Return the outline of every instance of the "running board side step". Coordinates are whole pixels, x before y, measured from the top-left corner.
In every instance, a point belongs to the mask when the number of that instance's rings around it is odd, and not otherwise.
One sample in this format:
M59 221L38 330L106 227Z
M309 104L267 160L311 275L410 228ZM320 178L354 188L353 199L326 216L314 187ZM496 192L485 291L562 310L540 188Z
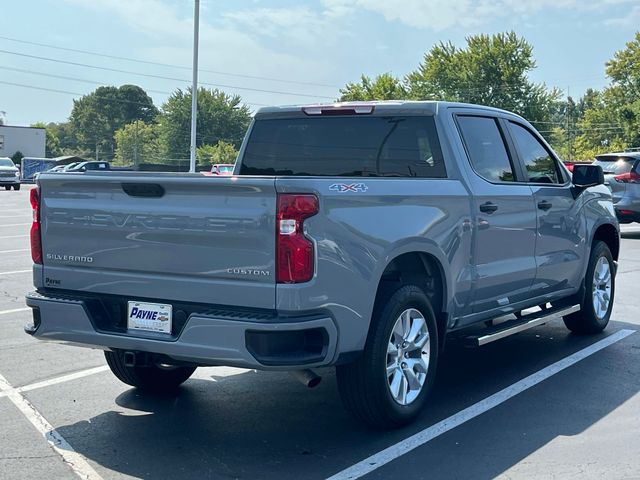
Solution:
M517 319L508 321L501 323L482 332L478 335L469 336L465 338L466 342L474 346L481 346L546 323L550 321L576 312L580 310L580 305L575 305L570 307L552 308L543 309L523 316Z

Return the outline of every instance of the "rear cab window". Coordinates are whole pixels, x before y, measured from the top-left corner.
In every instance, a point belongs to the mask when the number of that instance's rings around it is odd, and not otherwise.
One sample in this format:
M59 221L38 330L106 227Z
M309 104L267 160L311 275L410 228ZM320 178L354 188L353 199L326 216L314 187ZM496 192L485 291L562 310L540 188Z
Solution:
M240 170L240 175L321 176L446 178L446 170L433 116L428 115L414 116L365 116L345 115L335 116L280 118L268 118L256 120L247 142Z
M498 125L496 118L483 116L457 115L457 121L460 131L469 159L474 170L479 176L492 183L511 182L516 181L513 166L505 145L504 139Z

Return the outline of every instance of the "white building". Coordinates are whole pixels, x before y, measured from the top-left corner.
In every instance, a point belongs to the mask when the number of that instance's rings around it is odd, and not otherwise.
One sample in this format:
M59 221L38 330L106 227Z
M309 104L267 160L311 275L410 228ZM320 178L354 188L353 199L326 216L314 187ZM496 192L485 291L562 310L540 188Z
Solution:
M46 130L42 128L0 125L0 157L12 157L18 150L26 157L45 157L46 135Z

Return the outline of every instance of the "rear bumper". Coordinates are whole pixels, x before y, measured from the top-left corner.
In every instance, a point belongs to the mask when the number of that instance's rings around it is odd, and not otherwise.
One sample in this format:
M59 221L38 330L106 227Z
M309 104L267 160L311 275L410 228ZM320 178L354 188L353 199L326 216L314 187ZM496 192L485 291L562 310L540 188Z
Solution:
M625 223L640 222L640 211L634 209L615 206L616 213L616 217L620 223Z
M267 320L255 321L210 313L190 313L180 332L170 338L154 333L137 333L133 335L126 332L117 333L101 331L95 327L97 319L92 318L92 308L86 300L69 298L34 292L27 295L26 304L34 310L34 323L24 330L37 339L106 350L117 349L163 355L177 361L210 366L222 365L267 370L288 370L326 366L332 364L337 356L338 331L333 319L328 315L317 314L285 319L274 317Z
M616 215L620 223L640 222L640 199L631 198L627 196L622 198L618 202L614 204Z

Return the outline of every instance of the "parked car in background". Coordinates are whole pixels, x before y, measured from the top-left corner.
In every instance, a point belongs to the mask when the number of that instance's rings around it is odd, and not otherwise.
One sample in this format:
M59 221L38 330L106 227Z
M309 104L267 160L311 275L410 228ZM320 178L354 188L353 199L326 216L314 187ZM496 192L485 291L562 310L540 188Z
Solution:
M640 152L622 152L618 153L609 153L597 156L593 164L601 166L605 175L605 182L609 187L612 192L614 205L617 217L621 223L640 222Z
M216 176L220 175L224 176L233 175L233 170L235 167L235 165L227 163L217 163L211 166L211 175Z
M46 171L49 172L56 172L65 171L78 165L81 162L72 162L72 163L65 165L58 165Z
M20 172L19 168L15 165L11 159L7 157L0 157L0 186L4 186L6 190L10 190L12 187L16 190L19 190L21 185L20 176Z
M564 162L563 162L565 166L569 171L569 172L573 172L574 166L577 165L588 165L592 163L593 162L585 161L580 161L576 162L572 161L566 161Z
M84 162L80 162L75 165L71 164L62 171L66 172L80 172L89 171L110 170L111 168L109 162L103 161L88 161Z

